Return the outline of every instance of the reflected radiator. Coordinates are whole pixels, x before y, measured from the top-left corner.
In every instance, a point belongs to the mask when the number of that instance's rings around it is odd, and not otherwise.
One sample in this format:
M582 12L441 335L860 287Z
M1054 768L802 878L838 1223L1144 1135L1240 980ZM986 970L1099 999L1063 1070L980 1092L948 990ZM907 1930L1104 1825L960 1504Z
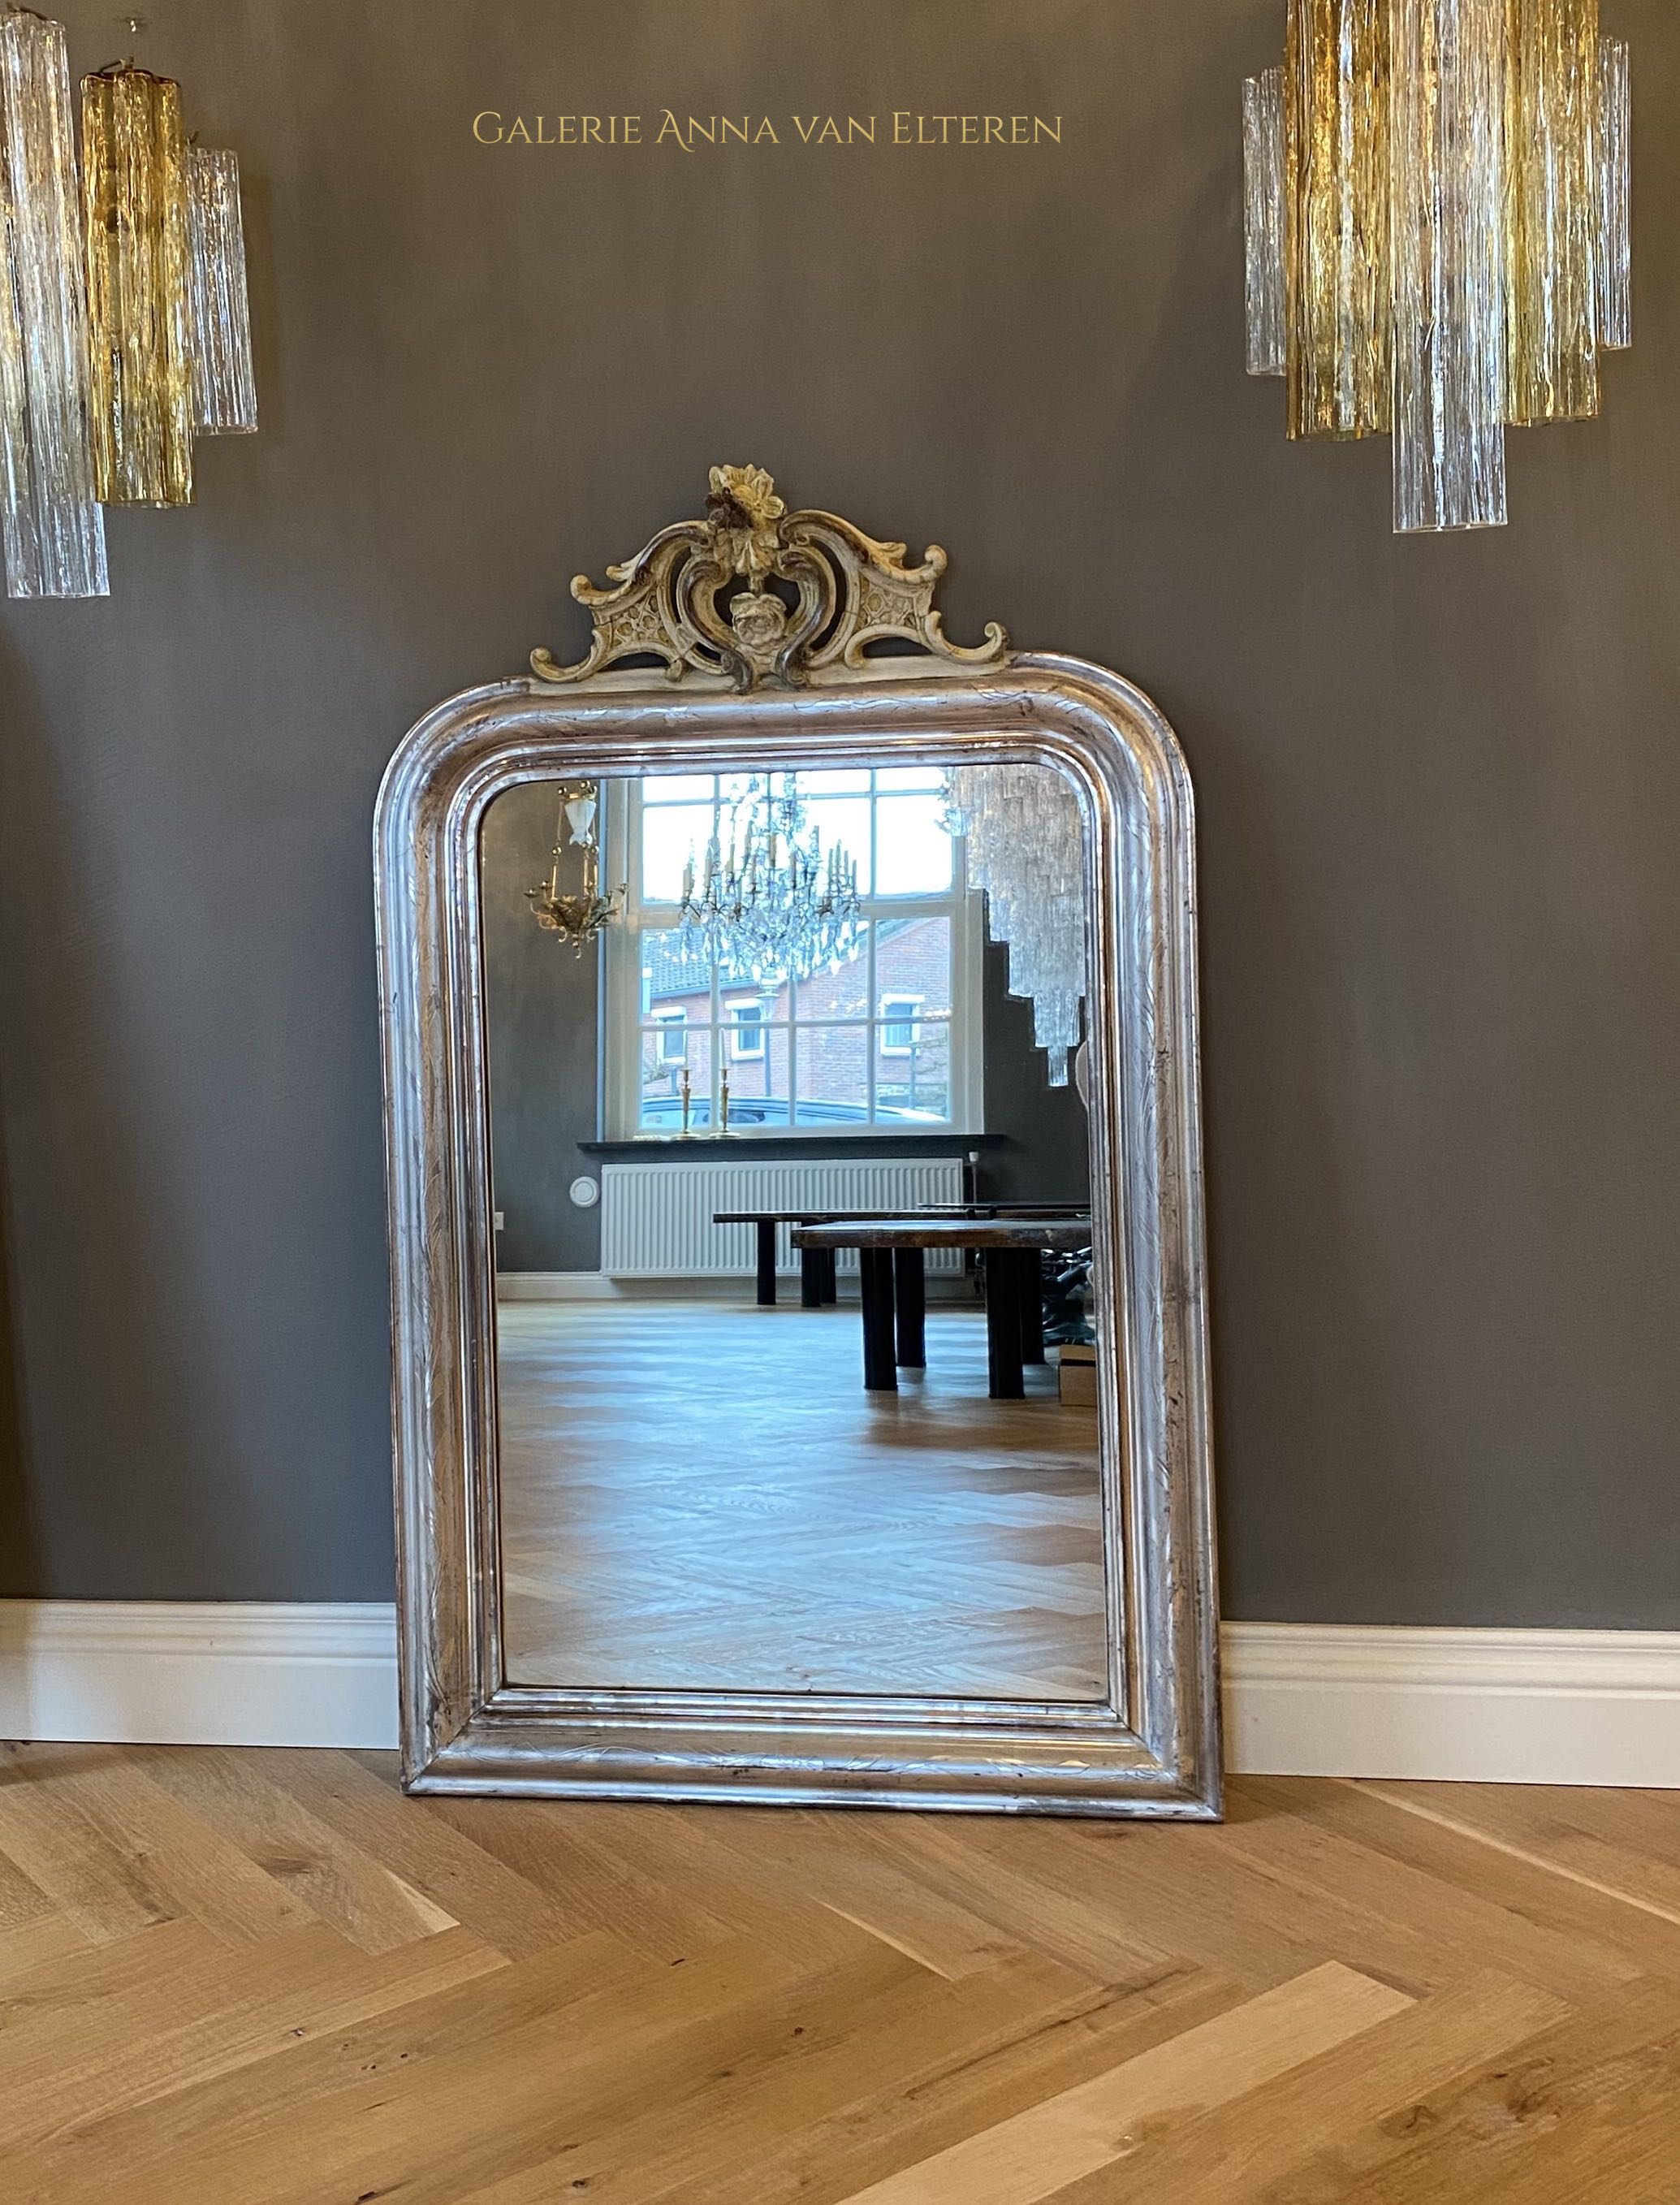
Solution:
M920 1161L711 1161L607 1164L602 1171L602 1270L611 1278L751 1276L756 1265L756 1234L750 1226L716 1226L714 1212L799 1208L887 1210L964 1200L962 1159L955 1156ZM927 1257L929 1273L955 1275L962 1270L961 1253L941 1251ZM786 1226L778 1231L778 1264L782 1271L798 1271ZM856 1273L856 1253L845 1251L839 1269Z

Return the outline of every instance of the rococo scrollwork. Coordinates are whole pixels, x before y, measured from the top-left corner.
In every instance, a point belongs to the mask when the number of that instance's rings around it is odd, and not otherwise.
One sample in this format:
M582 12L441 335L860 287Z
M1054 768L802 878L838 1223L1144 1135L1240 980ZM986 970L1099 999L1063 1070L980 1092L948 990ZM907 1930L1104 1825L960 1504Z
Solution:
M870 645L890 639L912 645L938 659L977 668L998 667L1009 657L1009 639L1001 626L988 622L982 645L963 647L947 639L933 595L948 562L943 549L929 544L919 566L905 565L905 544L877 541L840 517L816 508L788 513L769 472L755 466L712 467L705 520L679 522L662 531L630 562L607 568L608 587L575 578L572 594L590 610L594 629L589 652L579 663L562 666L543 648L531 653L532 671L543 683L573 684L632 657L662 659L668 681L722 678L743 691L763 686L800 686L825 668L864 669Z

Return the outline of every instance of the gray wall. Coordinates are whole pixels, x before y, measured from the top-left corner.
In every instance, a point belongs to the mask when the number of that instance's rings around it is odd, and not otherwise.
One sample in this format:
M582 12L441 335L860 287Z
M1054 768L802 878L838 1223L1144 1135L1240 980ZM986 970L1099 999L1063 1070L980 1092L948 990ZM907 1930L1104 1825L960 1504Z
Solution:
M1219 1442L1226 1605L1244 1617L1680 1626L1676 1185L1680 450L1675 362L1680 24L1670 0L1606 0L1636 56L1639 348L1611 364L1602 423L1515 437L1508 533L1398 544L1388 534L1386 448L1290 448L1277 388L1242 376L1238 82L1280 51L1283 0L971 0L444 4L444 0L151 0L140 57L187 79L192 122L246 164L264 431L206 449L197 511L115 518L111 602L0 611L0 1074L14 1403L0 1487L3 1590L92 1596L383 1597L389 1590L385 1281L367 827L379 770L406 724L440 696L582 639L565 586L697 507L711 461L758 460L797 497L953 551L952 632L1002 617L1020 638L1110 661L1152 691L1181 730L1199 789ZM475 109L657 110L1058 110L1060 151L495 151L471 142ZM78 68L111 58L110 7L64 0Z

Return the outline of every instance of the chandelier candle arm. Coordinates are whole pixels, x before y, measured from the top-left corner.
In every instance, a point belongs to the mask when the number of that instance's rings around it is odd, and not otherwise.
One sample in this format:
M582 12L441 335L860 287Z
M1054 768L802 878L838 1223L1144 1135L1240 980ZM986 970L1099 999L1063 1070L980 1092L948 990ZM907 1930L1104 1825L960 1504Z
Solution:
M1597 147L1600 85L1598 0L1508 0L1506 163L1508 419L1517 425L1594 418L1600 411L1597 294L1600 205Z
M93 597L110 593L103 516L94 496L86 379L87 317L70 81L63 26L19 8L0 15L0 525L9 594L15 597Z
M258 426L238 165L234 152L193 146L187 152L189 230L189 305L191 316L193 423L197 433L249 433Z
M188 313L188 218L186 155L179 85L131 67L118 67L82 79L84 208L89 294L95 491L103 502L178 506L192 502L192 342Z
M1281 376L1286 372L1285 164L1283 70L1273 67L1244 84L1244 219L1247 372L1256 377Z
M1598 158L1600 190L1598 288L1599 336L1605 349L1625 349L1632 344L1631 256L1631 150L1632 121L1630 48L1625 41L1601 38L1599 46L1599 81L1600 90Z
M1285 69L1289 434L1350 439L1386 431L1391 419L1390 337L1391 302L1388 271L1388 0L1290 0Z
M1504 526L1507 521L1505 451L1505 375L1503 229L1504 101L1506 0L1392 0L1389 194L1392 306L1394 526L1400 533Z

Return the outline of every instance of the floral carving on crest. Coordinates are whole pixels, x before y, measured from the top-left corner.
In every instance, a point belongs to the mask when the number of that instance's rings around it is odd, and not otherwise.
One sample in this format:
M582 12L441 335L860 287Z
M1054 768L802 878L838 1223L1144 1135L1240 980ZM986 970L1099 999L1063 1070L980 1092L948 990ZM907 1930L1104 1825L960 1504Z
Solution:
M590 651L581 662L562 666L544 649L531 653L532 673L547 684L574 684L628 657L657 657L673 684L690 675L731 679L739 688L803 685L817 669L840 665L857 670L872 663L868 645L890 637L943 660L976 667L1000 666L1010 654L1004 628L988 622L982 644L967 648L948 641L932 597L948 562L943 549L930 544L918 566L905 565L905 544L877 541L840 517L814 508L789 513L769 472L754 466L712 468L704 520L680 522L661 532L632 561L608 568L606 587L577 576L572 593L590 612L594 627Z

